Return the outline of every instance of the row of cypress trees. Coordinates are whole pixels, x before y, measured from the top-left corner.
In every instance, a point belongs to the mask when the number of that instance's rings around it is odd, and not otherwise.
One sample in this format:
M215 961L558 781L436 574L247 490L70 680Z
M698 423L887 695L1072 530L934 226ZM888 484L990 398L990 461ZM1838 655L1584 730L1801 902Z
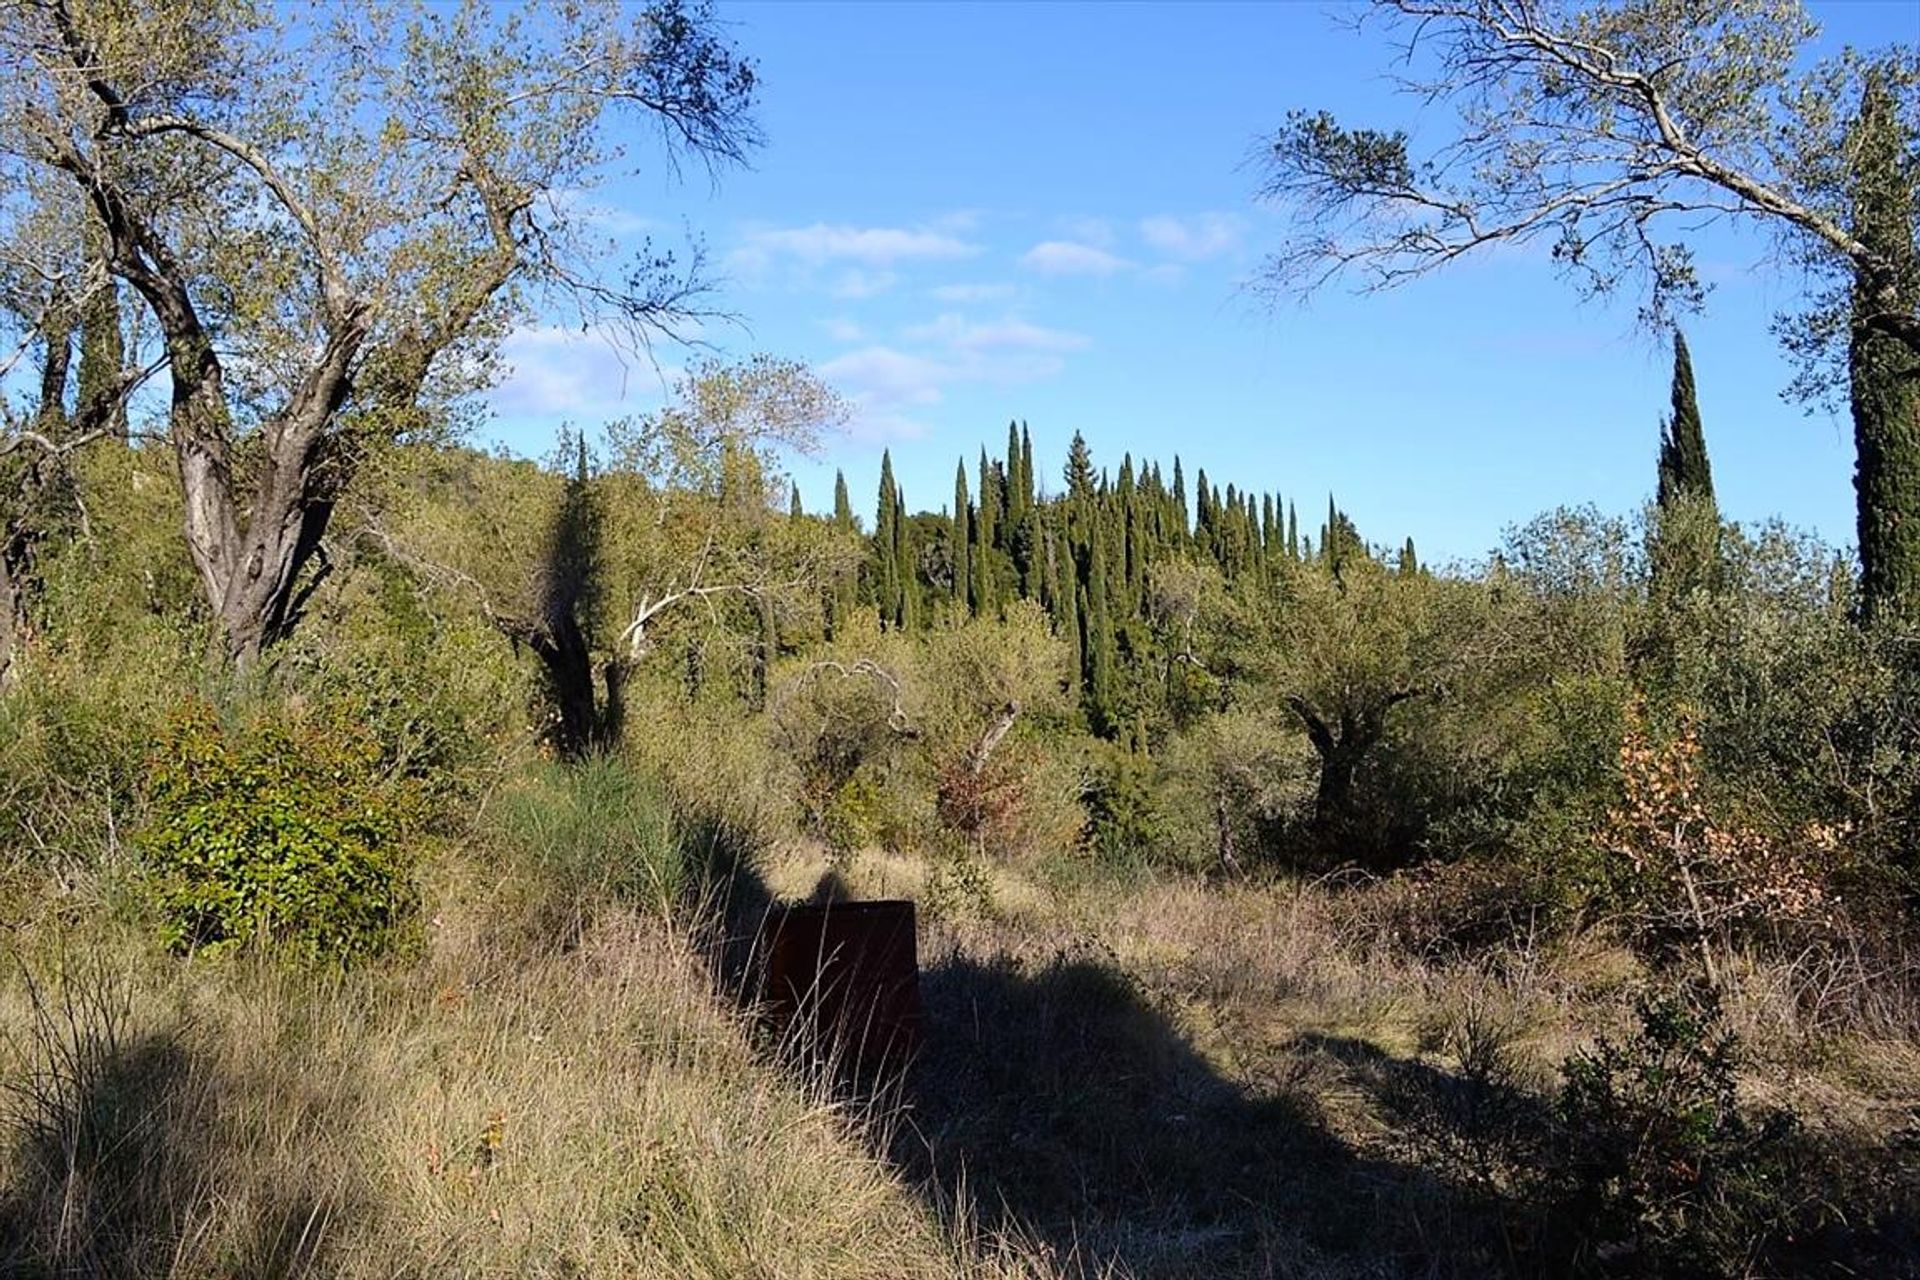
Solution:
M910 515L888 453L884 455L868 553L850 600L844 586L836 589L833 611L862 606L875 610L883 626L908 631L940 616L998 617L1014 601L1033 601L1045 608L1074 653L1071 674L1089 722L1097 732L1118 737L1129 718L1118 673L1151 657L1150 566L1172 558L1215 564L1227 585L1271 582L1285 565L1318 561L1337 568L1350 557L1372 555L1351 519L1329 498L1325 522L1303 536L1296 507L1278 494L1222 489L1200 471L1193 480L1191 503L1183 462L1176 457L1170 470L1125 456L1116 473L1096 467L1088 442L1076 432L1068 451L1060 491L1051 493L1035 473L1032 437L1024 423L1012 422L1001 458L982 451L973 467L963 457L956 467L951 503L944 512ZM836 477L834 524L845 532L855 528L843 473ZM1410 539L1399 555L1402 570L1418 571Z

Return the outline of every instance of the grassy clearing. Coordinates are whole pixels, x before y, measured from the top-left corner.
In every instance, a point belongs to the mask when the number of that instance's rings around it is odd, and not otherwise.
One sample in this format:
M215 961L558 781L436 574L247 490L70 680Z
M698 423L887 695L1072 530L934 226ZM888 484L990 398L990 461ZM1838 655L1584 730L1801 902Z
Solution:
M1394 935L1400 915L1391 885L1354 889L1312 884L1205 886L1184 880L1048 881L996 867L981 897L933 919L922 937L930 1035L888 1156L912 1177L973 1198L976 1213L1038 1235L1070 1269L1108 1265L1137 1277L1562 1275L1566 1257L1528 1192L1540 1152L1528 1145L1551 1117L1561 1062L1596 1039L1630 1031L1632 996L1650 977L1631 954L1590 935L1460 959L1423 958ZM1740 1075L1744 1103L1794 1108L1808 1123L1797 1147L1824 1204L1801 1206L1822 1229L1791 1262L1804 1274L1848 1274L1829 1263L1843 1254L1899 1272L1920 1244L1899 1214L1920 1208L1920 1180L1901 1143L1920 1141L1920 1052L1913 984L1874 974L1875 1001L1861 1003L1784 965L1739 960L1728 1020L1758 1047ZM908 893L930 870L897 856L867 855L832 868L855 894ZM764 877L774 893L800 897L829 870L823 859L800 850L768 862ZM1622 1255L1612 1272L1644 1275L1652 1264Z
M1011 1277L1037 1274L1014 1241L974 1240L964 1212L944 1221L871 1154L858 1117L825 1093L772 1067L715 994L706 960L661 910L665 811L650 794L593 771L570 780L538 773L496 804L494 838L474 855L439 866L428 894L426 938L418 953L342 976L277 968L241 957L185 962L159 954L117 926L37 940L34 954L0 974L5 1180L0 1182L0 1273L48 1277L359 1276L580 1277ZM579 865L555 861L561 848L604 852Z

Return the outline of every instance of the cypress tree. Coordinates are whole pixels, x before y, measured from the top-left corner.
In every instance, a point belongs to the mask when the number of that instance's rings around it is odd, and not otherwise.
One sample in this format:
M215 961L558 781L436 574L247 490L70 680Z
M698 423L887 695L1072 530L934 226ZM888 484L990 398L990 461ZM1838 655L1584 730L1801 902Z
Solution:
M804 514L802 499L796 482L791 484L790 499L790 517L796 521L802 518Z
M1297 512L1293 503L1289 501L1287 505L1287 548L1289 559L1299 563L1302 555L1297 518Z
M1090 721L1096 733L1111 737L1115 717L1114 688L1114 653L1115 641L1106 569L1107 549L1102 523L1095 523L1084 614L1086 641L1086 704Z
M893 523L895 573L898 586L895 618L896 626L903 631L910 631L917 624L918 580L912 535L912 525L907 516L903 493L897 493Z
M883 451L883 456L878 496L872 560L874 567L873 582L874 602L883 621L897 623L900 611L899 542L898 519L899 499L890 458L890 451Z
M1021 432L1021 468L1023 484L1023 503L1026 510L1032 510L1036 503L1036 478L1031 437L1024 420Z
M1081 588L1072 550L1063 537L1057 537L1051 540L1055 558L1056 594L1059 606L1056 615L1058 633L1067 641L1070 651L1068 667L1069 693L1077 697L1081 690L1084 661L1084 639L1081 627Z
M1398 567L1399 573L1403 576L1413 576L1419 573L1419 564L1413 539L1410 535L1406 540L1401 550Z
M836 470L834 505L834 524L837 531L849 533L856 531L850 503L848 490L843 471Z
M952 593L956 601L964 607L969 604L972 588L971 555L970 541L972 536L970 506L965 462L963 458L957 462L951 536L953 578Z
M1682 494L1698 497L1711 504L1714 498L1713 482L1696 395L1694 376L1687 344L1681 331L1676 327L1673 334L1674 360L1671 395L1671 416L1664 422L1658 462L1657 503L1663 509L1669 509Z
M1852 293L1849 338L1849 390L1857 453L1855 480L1861 571L1861 607L1864 620L1891 619L1907 625L1920 619L1920 356L1898 339L1871 329L1870 320L1890 308L1910 319L1920 307L1920 256L1914 241L1915 172L1908 158L1915 144L1904 125L1883 64L1868 72L1858 116L1849 132L1852 233L1889 265L1885 278L1875 279L1857 271Z
M1006 459L1007 497L1005 519L1009 534L1020 525L1030 499L1030 483L1024 473L1022 451L1017 422L1010 421Z
M1180 457L1176 455L1174 459L1172 489L1172 496L1179 523L1179 531L1183 537L1190 533L1190 524L1185 481Z

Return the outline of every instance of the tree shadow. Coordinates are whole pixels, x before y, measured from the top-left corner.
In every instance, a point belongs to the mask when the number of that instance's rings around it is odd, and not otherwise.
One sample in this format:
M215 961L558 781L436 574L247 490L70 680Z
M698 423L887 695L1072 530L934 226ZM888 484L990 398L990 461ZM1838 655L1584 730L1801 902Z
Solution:
M1359 1151L1322 1114L1316 1091L1282 1081L1254 1090L1227 1076L1192 1045L1172 1017L1093 949L1062 950L1048 957L974 957L951 945L921 960L924 1039L907 1071L879 1081L841 1075L827 1082L850 1106L873 1148L950 1221L979 1238L1015 1240L1050 1257L1060 1274L1152 1278L1296 1275L1459 1277L1518 1274L1504 1230L1510 1210L1498 1193L1421 1164ZM708 901L724 905L708 945L718 980L735 998L752 1001L757 931L777 904L747 857L737 852L706 861ZM1300 1053L1343 1075L1355 1069L1360 1049L1332 1039L1301 1043ZM1440 1068L1424 1067L1398 1078L1406 1090L1453 1098L1463 1086Z
M0 1175L0 1275L29 1279L158 1280L211 1266L223 1274L275 1280L323 1274L328 1241L353 1211L338 1187L323 1189L309 1172L251 1167L240 1147L248 1128L233 1126L232 1117L253 1104L244 1083L224 1078L173 1033L154 1033L123 1040L120 1028L71 1018L39 1021L40 1061L12 1081L0 1082L0 1111L10 1143ZM315 1097L301 1109L320 1114L328 1101Z
M985 1230L1038 1242L1068 1270L1097 1276L1111 1267L1140 1278L1294 1274L1480 1276L1508 1272L1498 1196L1472 1193L1431 1169L1359 1152L1330 1126L1311 1090L1280 1087L1255 1092L1220 1073L1148 997L1098 958L1061 952L1037 964L1005 957L984 963L952 951L924 970L927 1040L909 1078L887 1150L895 1164L951 1205L966 1201Z

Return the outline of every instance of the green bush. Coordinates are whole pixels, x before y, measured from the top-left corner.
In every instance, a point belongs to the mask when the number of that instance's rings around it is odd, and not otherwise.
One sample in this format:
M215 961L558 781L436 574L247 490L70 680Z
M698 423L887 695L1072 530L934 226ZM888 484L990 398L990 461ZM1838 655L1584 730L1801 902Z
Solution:
M232 729L204 704L192 704L165 727L148 777L148 820L136 839L166 944L183 951L223 950L258 942L310 959L345 963L387 949L415 906L407 838L425 816L417 784L382 774L380 744L366 727L328 717L281 713Z
M1711 1276L1748 1274L1751 1262L1790 1228L1799 1206L1792 1192L1789 1138L1796 1125L1789 1112L1750 1117L1736 1103L1739 1042L1725 1024L1718 997L1709 987L1644 996L1637 1002L1638 1030L1622 1043L1603 1040L1562 1064L1563 1084L1558 1103L1561 1151L1555 1174L1556 1200L1579 1264L1616 1261L1635 1275Z

